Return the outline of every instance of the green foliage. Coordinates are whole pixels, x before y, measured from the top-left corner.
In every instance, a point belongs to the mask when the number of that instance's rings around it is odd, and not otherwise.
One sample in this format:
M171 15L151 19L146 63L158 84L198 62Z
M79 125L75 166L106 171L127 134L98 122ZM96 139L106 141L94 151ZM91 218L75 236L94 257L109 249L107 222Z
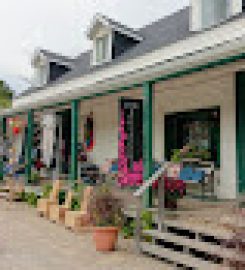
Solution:
M33 192L29 192L31 193L28 193L27 197L27 201L28 205L35 207L37 206L37 195Z
M76 192L74 193L78 193L82 194L84 190L84 184L82 183L74 183L72 187L72 191Z
M7 108L11 106L12 102L13 93L11 89L9 87L4 81L0 80L0 108Z
M128 239L133 237L134 235L135 230L136 226L135 220L133 219L128 220L126 219L121 231L122 234L125 239Z
M60 205L64 204L66 197L66 191L65 190L61 190L60 189L58 198L59 204Z
M95 226L99 226L103 227L112 226L121 227L121 226L123 222L122 205L120 200L113 195L110 189L110 187L105 184L101 186L97 187L97 189L95 193L92 197L89 207L90 214L93 222Z
M182 159L187 158L199 158L202 160L210 160L211 156L211 153L205 148L199 148L190 146L186 146L182 148L184 149L174 149L172 150L173 154L171 157L171 161L174 162L181 162Z
M28 196L28 194L24 191L17 193L18 201L23 202L27 202Z
M125 239L132 238L134 235L135 229L136 227L136 223L134 219L129 219L131 220L125 219L125 222L122 228L122 234ZM149 230L153 229L153 219L152 212L151 212L147 210L143 210L141 214L141 225L143 230ZM145 236L145 240L147 241L151 241L151 237Z
M81 206L80 203L81 200L79 200L78 196L76 196L72 198L71 205L71 210L74 211L79 211Z
M52 185L51 184L47 184L43 186L42 189L43 196L41 197L45 198L49 198L49 196L52 190Z
M37 172L33 172L31 175L31 177L29 181L29 183L34 185L39 183L40 179L40 174Z

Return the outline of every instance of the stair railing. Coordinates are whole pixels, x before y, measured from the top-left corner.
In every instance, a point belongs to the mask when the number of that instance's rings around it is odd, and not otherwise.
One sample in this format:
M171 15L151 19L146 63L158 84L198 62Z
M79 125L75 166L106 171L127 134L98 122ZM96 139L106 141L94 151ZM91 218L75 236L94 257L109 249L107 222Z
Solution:
M146 181L143 184L140 188L133 193L134 196L138 198L136 208L136 218L135 239L136 249L140 254L141 247L140 249L141 235L142 230L141 225L142 200L144 193L154 184L156 180L158 180L158 229L162 230L161 229L162 225L162 221L164 217L164 187L164 181L159 181L160 180L160 176L165 173L168 167L168 163L164 163L157 171L153 173L151 177Z

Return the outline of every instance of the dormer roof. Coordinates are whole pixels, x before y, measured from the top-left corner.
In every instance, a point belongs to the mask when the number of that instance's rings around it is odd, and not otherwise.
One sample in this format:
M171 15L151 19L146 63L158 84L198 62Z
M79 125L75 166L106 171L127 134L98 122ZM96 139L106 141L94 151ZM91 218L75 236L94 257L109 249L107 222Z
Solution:
M134 39L136 41L141 41L144 39L143 38L139 33L139 32L133 29L114 20L102 14L98 13L93 17L93 19L87 30L87 37L91 40L92 40L96 29L97 29L98 25L100 26L103 25L103 26L118 32L129 37L130 38Z

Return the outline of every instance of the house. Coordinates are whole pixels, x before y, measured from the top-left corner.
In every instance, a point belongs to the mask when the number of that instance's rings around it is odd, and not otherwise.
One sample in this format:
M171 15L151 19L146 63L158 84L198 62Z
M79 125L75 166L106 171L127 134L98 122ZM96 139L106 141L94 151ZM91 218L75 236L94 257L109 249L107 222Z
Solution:
M66 141L65 158L66 162L70 162L70 177L75 180L78 176L77 144L85 141L86 132L94 133L90 139L87 133L87 139L94 142L90 147L90 157L99 167L108 159L118 158L119 144L123 149L123 141L118 140L119 116L124 109L124 117L131 118L127 121L136 123L132 129L128 144L121 158L125 176L122 182L141 183L142 172L145 180L150 176L152 160L170 159L173 149L181 149L190 140L209 149L211 157L220 173L220 178L215 191L218 198L234 198L245 189L245 178L244 167L245 153L243 149L243 121L245 121L245 112L242 104L245 97L243 93L245 75L243 70L244 48L244 1L238 0L228 1L224 0L210 1L193 0L189 6L140 29L133 29L101 14L96 14L88 28L86 35L92 44L91 50L82 53L73 59L42 49L35 51L32 61L32 65L35 71L36 85L14 98L12 109L1 112L3 121L14 115L23 115L27 118L26 141L27 179L31 175L31 154L33 146L34 119L46 114L55 114L59 124L60 135L55 137L60 139L56 149L48 154L56 158L56 165L61 162L59 151L62 147L62 141ZM197 125L196 129L207 134L201 138L191 138L195 132L193 122ZM90 115L90 130L83 129ZM121 115L120 122L126 121ZM62 173L68 173L68 169Z

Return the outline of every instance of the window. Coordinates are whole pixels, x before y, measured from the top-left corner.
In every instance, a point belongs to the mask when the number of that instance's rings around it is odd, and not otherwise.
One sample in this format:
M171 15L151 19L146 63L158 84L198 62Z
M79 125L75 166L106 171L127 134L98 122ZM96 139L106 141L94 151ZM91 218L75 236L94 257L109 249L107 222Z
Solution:
M219 22L226 19L228 15L228 1L226 0L202 0L202 24L203 28L206 28L219 23Z
M245 0L243 0L242 3L242 10L245 11Z
M108 35L105 35L105 36L97 38L96 39L96 63L100 63L108 59L108 41L109 39Z

